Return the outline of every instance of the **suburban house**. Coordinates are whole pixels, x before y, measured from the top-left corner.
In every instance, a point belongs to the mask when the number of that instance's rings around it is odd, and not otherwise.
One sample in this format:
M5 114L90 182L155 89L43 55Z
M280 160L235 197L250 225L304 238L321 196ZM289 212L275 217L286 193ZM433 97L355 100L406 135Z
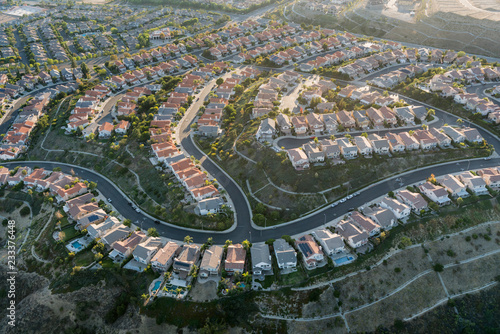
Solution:
M114 125L108 122L104 122L99 128L99 138L108 138L110 137L112 132L114 129Z
M469 171L465 171L460 174L459 173L459 178L462 182L465 185L473 192L477 195L484 195L489 193L487 188L485 187L487 186L485 181L484 181L482 177L475 175L474 175Z
M483 169L478 171L478 175L480 175L489 187L494 188L499 188L500 186L500 174L497 168L485 168Z
M161 271L167 271L173 263L174 258L177 254L179 249L179 245L169 240L166 245L159 249L155 254L151 260L151 264L154 269Z
M352 222L363 230L367 232L370 237L372 237L380 233L381 229L380 225L379 225L371 219L370 218L363 215L359 212L357 211L353 211L349 218Z
M246 251L241 244L236 244L234 245L229 245L227 249L227 254L225 262L225 271L229 274L239 273L243 273L245 264L246 256Z
M364 215L372 219L380 225L383 230L389 230L397 224L397 218L391 210L376 206L364 208L363 213Z
M260 243L252 245L251 251L252 271L253 275L264 275L272 270L272 261L268 245L264 243Z
M203 216L209 214L213 214L218 213L220 209L224 202L220 197L215 197L213 198L209 198L201 200L198 202L197 207L199 214Z
M325 158L324 152L320 149L319 145L317 145L313 142L311 142L303 145L303 149L307 156L308 156L309 162L313 163L318 162L323 162Z
M178 273L182 278L186 278L189 274L194 264L198 262L200 254L200 248L196 245L186 244L182 246L179 255L174 258L173 267L174 272Z
M108 217L106 220L98 224L92 224L87 227L87 231L89 235L92 239L101 238L105 233L105 232L118 227L122 225L118 219L114 217Z
M141 231L134 231L127 239L120 241L115 242L112 247L114 249L110 252L109 257L116 261L121 261L125 259L130 256L140 242L141 243L147 236Z
M404 219L408 217L410 215L411 211L410 207L400 202L395 199L389 197L385 197L380 203L380 206L387 209L391 210L393 212L397 219Z
M311 235L306 234L296 240L295 244L302 254L304 262L309 269L317 267L318 263L324 261L324 256L323 252Z
M75 227L80 229L81 230L85 229L91 224L97 224L102 222L105 221L108 216L108 214L103 210L99 208L99 209L88 213L82 216L78 219L76 224Z
M469 193L467 192L467 188L456 176L449 174L442 177L437 180L446 190L448 192L452 195L451 196L456 198L460 197L464 198L469 196Z
M397 192L396 196L404 203L408 205L415 213L419 214L422 210L426 210L428 206L428 204L422 196L421 194L413 192L411 192L405 189L398 192Z
M369 236L367 232L362 230L349 221L342 220L337 226L336 229L337 233L343 237L352 248L358 248L363 246L367 244Z
M275 136L276 130L276 123L273 119L269 118L265 118L267 119L262 120L260 125L257 131L256 136L257 140L261 141L262 142L268 141L268 142L272 141L274 134Z
M273 246L279 269L295 268L297 264L297 255L295 251L291 245L283 239L280 238L274 241Z
M445 188L434 184L430 182L427 182L419 186L420 191L424 194L431 200L441 206L450 204L450 200L448 196L448 193Z
M163 244L159 237L149 237L144 241L137 245L132 254L134 259L138 262L145 264L149 264L152 257Z
M292 125L288 116L280 113L276 118L276 121L278 125L280 132L281 132L285 135L290 135L291 133L291 131Z
M215 245L211 245L205 252L202 259L200 266L200 277L204 277L204 278L212 276L216 276L220 273L222 257L224 251L222 247Z
M291 149L287 151L291 162L293 166L296 170L301 170L310 168L309 167L309 160L305 152L300 148L294 148L296 149Z
M111 248L115 242L125 239L128 236L130 232L129 228L122 224L117 227L113 229L111 229L105 232L101 237L100 241L109 247L107 248Z
M345 245L343 240L341 236L335 233L333 233L327 229L320 229L322 230L317 230L312 233L318 241L322 247L323 251L326 255L330 256L334 254L340 253L345 251Z

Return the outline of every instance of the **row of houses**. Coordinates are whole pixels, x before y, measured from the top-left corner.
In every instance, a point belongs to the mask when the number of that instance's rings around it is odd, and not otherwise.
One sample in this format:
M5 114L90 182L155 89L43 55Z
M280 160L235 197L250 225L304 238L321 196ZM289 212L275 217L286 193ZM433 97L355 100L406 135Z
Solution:
M363 209L362 213L355 211L348 215L348 218L340 221L335 228L338 235L333 235L328 231L315 232L324 250L332 249L332 253L344 251L342 239L352 248L358 248L367 244L369 239L377 235L384 230L388 230L395 226L399 220L405 222L412 212L418 214L428 210L428 201L432 201L440 206L451 204L451 198L466 198L472 193L478 195L488 194L487 186L494 188L500 187L500 173L497 168L486 168L475 172L465 171L457 175L448 174L431 182L428 181L417 186L419 192L406 189L398 191L394 197L385 197L379 202L374 205ZM331 246L325 241L330 241Z
M422 121L427 117L427 110L421 106L412 106L400 107L392 109L384 106L380 108L371 107L365 110L358 110L351 112L343 110L336 113L326 113L324 114L310 113L304 116L296 116L290 117L285 114L279 114L275 120L271 119L264 119L261 123L256 135L257 139L264 141L268 141L278 134L289 135L304 136L308 134L318 135L323 134L332 134L354 128L367 129L371 127L376 129L385 128L396 127L399 122L403 124L415 124L415 119Z
M452 142L458 143L462 143L466 141L473 143L481 143L485 140L475 128L455 128L448 126L438 129L432 128L429 130L417 130L409 132L388 133L383 137L373 133L366 136L356 136L352 139L344 137L333 140L329 139L324 139L307 143L300 148L290 149L287 152L290 160L294 168L297 170L309 169L311 163L316 163L323 162L327 159L338 159L341 157L348 159L356 158L360 155L367 156L374 154L386 155L392 153L417 150L419 149L426 150L437 148L446 148L451 146Z
M371 84L384 89L389 89L394 87L398 84L405 81L408 78L412 78L427 71L432 65L427 64L427 65L420 64L418 65L411 65L383 74L372 79L368 81Z
M91 124L94 124L96 118L101 111L105 101L111 93L111 91L107 86L99 85L92 89L85 91L83 95L77 100L74 108L71 112L68 118L66 128L66 133L72 133L78 129L82 130L83 135L87 137L97 129L97 125L94 125L86 131L83 130Z
M39 120L47 110L47 109L50 102L60 91L71 92L77 88L76 85L66 86L61 85L37 94L31 99L27 103L18 114L2 140L0 146L0 160L10 160L15 159L26 150L29 144L30 135ZM4 104L9 97L7 94L3 96L0 96L1 103Z
M176 177L179 182L184 186L194 200L198 201L198 209L200 214L214 213L218 211L223 203L218 190L209 180L206 174L196 167L190 159L185 157L172 140L171 124L173 117L178 111L181 106L186 106L188 102L188 98L191 94L182 91L188 85L194 85L198 86L204 82L201 76L191 74L187 74L184 78L171 93L166 102L162 103L150 124L150 136L152 152L159 163L163 163ZM206 109L223 109L228 102L223 99L219 99L215 98L209 102Z
M285 50L274 53L269 58L270 61L280 66L287 62L298 61L309 56L329 50L339 49L339 48L357 44L357 38L353 35L349 33L341 34L337 34L334 30L328 29L324 29L320 31L305 32L293 38L289 37L283 41L278 45L271 45L276 49L286 48ZM318 57L314 60L301 64L301 71L309 72L313 69L331 64L356 56L354 52L344 50ZM270 50L273 48L266 46Z
M13 187L23 181L25 187L41 192L42 191L49 191L52 196L60 203L65 202L75 197L88 192L87 185L76 177L60 172L54 172L39 168L33 169L29 167L17 167L12 170L2 166L0 169L0 184L6 184Z

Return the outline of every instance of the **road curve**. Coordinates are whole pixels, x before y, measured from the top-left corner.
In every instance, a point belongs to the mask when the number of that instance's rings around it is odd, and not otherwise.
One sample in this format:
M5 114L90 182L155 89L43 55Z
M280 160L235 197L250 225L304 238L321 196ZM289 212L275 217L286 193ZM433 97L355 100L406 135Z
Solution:
M336 208L327 207L312 214L282 225L263 230L254 228L251 223L250 217L243 214L238 217L238 226L233 230L229 232L197 231L168 224L155 224L153 219L142 213L138 213L129 206L130 199L105 177L94 171L74 165L52 162L38 162L28 161L6 162L1 165L11 168L17 166L42 167L50 170L59 166L64 172L69 173L72 169L77 176L85 180L97 182L99 191L107 198L111 198L116 209L125 217L130 219L139 226L145 229L155 227L161 236L176 240L183 240L184 236L191 235L196 243L203 243L208 237L212 237L215 243L222 244L228 239L238 242L248 239L252 242L264 241L273 238L278 238L284 235L295 235L321 226L347 213L349 209L359 207L400 187L400 182L405 186L422 181L432 173L437 177L445 174L459 172L463 169L476 169L500 165L500 158L488 160L478 159L459 162L452 162L436 166L432 166L413 171L401 176L395 176L368 187L361 191L359 196L340 204ZM216 165L207 163L204 167L215 168L214 172L216 176L229 192L232 188L237 186L220 171ZM246 200L242 198L237 198L233 199L234 205L246 204ZM401 177L401 181L395 180Z

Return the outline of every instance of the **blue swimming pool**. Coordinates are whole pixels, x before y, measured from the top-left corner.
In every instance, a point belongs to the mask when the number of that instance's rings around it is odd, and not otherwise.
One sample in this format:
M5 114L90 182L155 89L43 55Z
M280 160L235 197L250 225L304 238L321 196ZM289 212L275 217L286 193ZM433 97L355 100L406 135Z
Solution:
M353 260L355 258L348 256L346 256L335 260L334 261L336 265L341 265L347 263L345 262L349 262Z
M154 292L159 289L160 285L161 285L161 281L156 281L152 290Z
M79 249L83 247L82 244L81 244L77 241L72 242L71 244L74 248Z
M245 284L241 283L240 286L243 288L245 288Z

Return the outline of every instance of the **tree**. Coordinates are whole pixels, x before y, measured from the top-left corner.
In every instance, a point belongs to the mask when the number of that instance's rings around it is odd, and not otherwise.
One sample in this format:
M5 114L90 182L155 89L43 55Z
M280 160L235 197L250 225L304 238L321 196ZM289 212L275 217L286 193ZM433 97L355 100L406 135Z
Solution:
M439 205L434 202L430 202L429 204L429 208L434 211L439 211Z
M236 84L234 88L236 95L240 95L244 92L244 88L243 86L238 84L237 86Z
M253 215L252 219L255 224L260 226L264 225L265 221L265 216L263 214L259 213L254 215Z
M248 252L249 248L250 250L251 244L248 240L244 240L242 243L243 246Z
M76 61L74 57L71 57L71 66L72 68L76 68L77 66L77 65Z
M123 222L123 226L124 225L128 227L130 227L132 223L133 222L129 219L125 219Z
M223 78L218 78L216 81L216 83L219 87L224 81L224 79Z
M194 263L190 271L189 276L194 277L192 278L196 278L198 273L198 266L195 264Z
M464 122L463 120L459 118L458 120L457 118L457 122L456 120L457 124L459 124L461 127Z
M228 240L225 241L225 243L224 248L226 249L231 245L234 243L232 241L228 239Z
M190 236L188 235L184 237L184 243L188 244L188 245L192 243L193 242L193 238Z
M90 76L90 71L86 63L84 62L82 62L81 67L82 73L84 77L88 79Z
M462 198L463 197L458 197L457 200L457 205L460 207L463 205L464 201Z
M148 234L148 236L153 237L159 237L159 233L157 232L156 228L150 227L152 228L149 228L147 232Z

